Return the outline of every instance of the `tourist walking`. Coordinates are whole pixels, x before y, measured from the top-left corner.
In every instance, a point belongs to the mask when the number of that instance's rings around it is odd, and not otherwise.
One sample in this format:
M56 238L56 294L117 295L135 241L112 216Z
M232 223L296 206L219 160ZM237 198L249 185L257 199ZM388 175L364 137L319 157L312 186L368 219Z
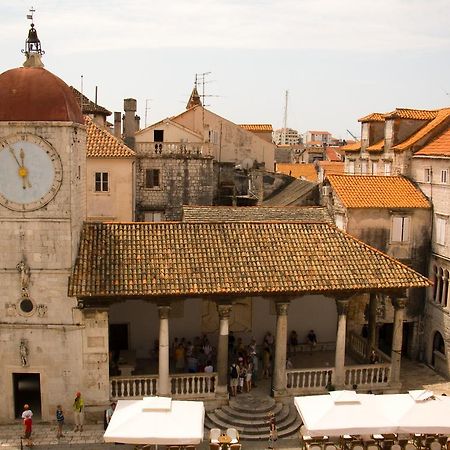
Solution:
M22 413L22 419L26 419L27 417L32 418L33 414L33 413L28 404L25 404L24 407L24 411Z
M269 419L268 417L269 427L269 435L268 446L269 450L274 448L274 444L277 440L278 439L276 423L274 413L269 413Z
M239 379L239 368L238 364L235 362L231 365L230 370L230 387L232 397L237 395L237 391Z
M81 392L77 392L76 395L73 405L74 417L75 427L74 432L78 431L82 432L83 430L84 418L84 401L81 396Z
M32 419L29 415L24 418L23 422L24 428L24 437L26 441L26 446L29 447L33 446L32 437Z
M57 431L57 438L59 438L63 437L63 436L64 414L62 408L58 403L56 411Z

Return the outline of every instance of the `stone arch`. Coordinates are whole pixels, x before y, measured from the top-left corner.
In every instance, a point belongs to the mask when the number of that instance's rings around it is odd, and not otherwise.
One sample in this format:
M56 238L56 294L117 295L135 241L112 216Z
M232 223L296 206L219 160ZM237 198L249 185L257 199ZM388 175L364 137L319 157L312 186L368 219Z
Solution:
M435 353L436 351L440 353L445 356L446 352L445 351L445 342L442 335L439 331L435 331L433 335L432 344L431 360L431 364L434 368L436 364L435 357Z

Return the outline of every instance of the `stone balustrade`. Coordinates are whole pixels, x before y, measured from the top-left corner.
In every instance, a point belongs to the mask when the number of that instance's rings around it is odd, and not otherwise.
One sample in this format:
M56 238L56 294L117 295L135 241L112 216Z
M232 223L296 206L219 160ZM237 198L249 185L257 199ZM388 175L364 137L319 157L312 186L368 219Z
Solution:
M198 399L210 397L214 397L217 377L217 373L186 373L169 375L169 381L171 389L171 393L174 398L182 398ZM158 375L135 375L123 377L125 376L110 377L110 398L115 400L124 399L137 399L146 396L153 396L158 395Z
M376 389L382 387L388 387L390 382L391 364L389 363L383 363L379 364L358 365L350 366L345 366L345 384L346 388L351 388L355 385L360 389L369 389L371 388Z
M286 371L287 387L288 393L292 395L308 393L326 392L328 386L333 384L334 372L334 368L328 367L323 368L303 369L291 369Z
M136 151L141 154L151 154L156 156L167 155L201 156L206 156L210 155L210 148L208 144L202 143L174 142L136 142Z
M362 336L357 334L354 332L350 332L347 336L347 349L350 355L360 362L363 362L367 361L367 356L370 354L368 346L368 340ZM391 363L391 358L386 354L379 349L375 349L380 363Z

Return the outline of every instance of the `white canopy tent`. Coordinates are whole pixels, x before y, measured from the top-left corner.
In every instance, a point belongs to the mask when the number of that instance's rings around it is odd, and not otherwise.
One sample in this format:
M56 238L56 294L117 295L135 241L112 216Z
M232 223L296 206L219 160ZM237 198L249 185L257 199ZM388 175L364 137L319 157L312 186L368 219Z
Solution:
M176 401L169 398L159 397L147 397L141 400L119 400L113 415L104 436L105 442L113 442L131 444L178 445L197 445L203 440L204 428L204 407L203 402L193 401Z
M396 431L396 426L393 422L380 408L376 400L376 396L371 394L357 394L353 391L335 391L325 395L297 397L294 400L295 405L302 419L308 434L312 436L355 434L392 433Z
M430 391L411 391L407 394L389 394L385 395L359 394L353 391L335 391L325 395L296 397L294 402L304 424L307 433L312 436L354 434L364 435L394 433L432 433L450 434L450 397L436 396Z

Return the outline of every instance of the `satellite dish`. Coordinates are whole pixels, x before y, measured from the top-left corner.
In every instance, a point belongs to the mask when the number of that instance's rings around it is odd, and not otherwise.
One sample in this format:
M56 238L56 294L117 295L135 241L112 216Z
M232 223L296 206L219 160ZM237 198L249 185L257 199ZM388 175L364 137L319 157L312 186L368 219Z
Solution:
M254 163L255 161L251 158L246 158L242 161L241 165L242 169L247 170L248 170L254 167Z

